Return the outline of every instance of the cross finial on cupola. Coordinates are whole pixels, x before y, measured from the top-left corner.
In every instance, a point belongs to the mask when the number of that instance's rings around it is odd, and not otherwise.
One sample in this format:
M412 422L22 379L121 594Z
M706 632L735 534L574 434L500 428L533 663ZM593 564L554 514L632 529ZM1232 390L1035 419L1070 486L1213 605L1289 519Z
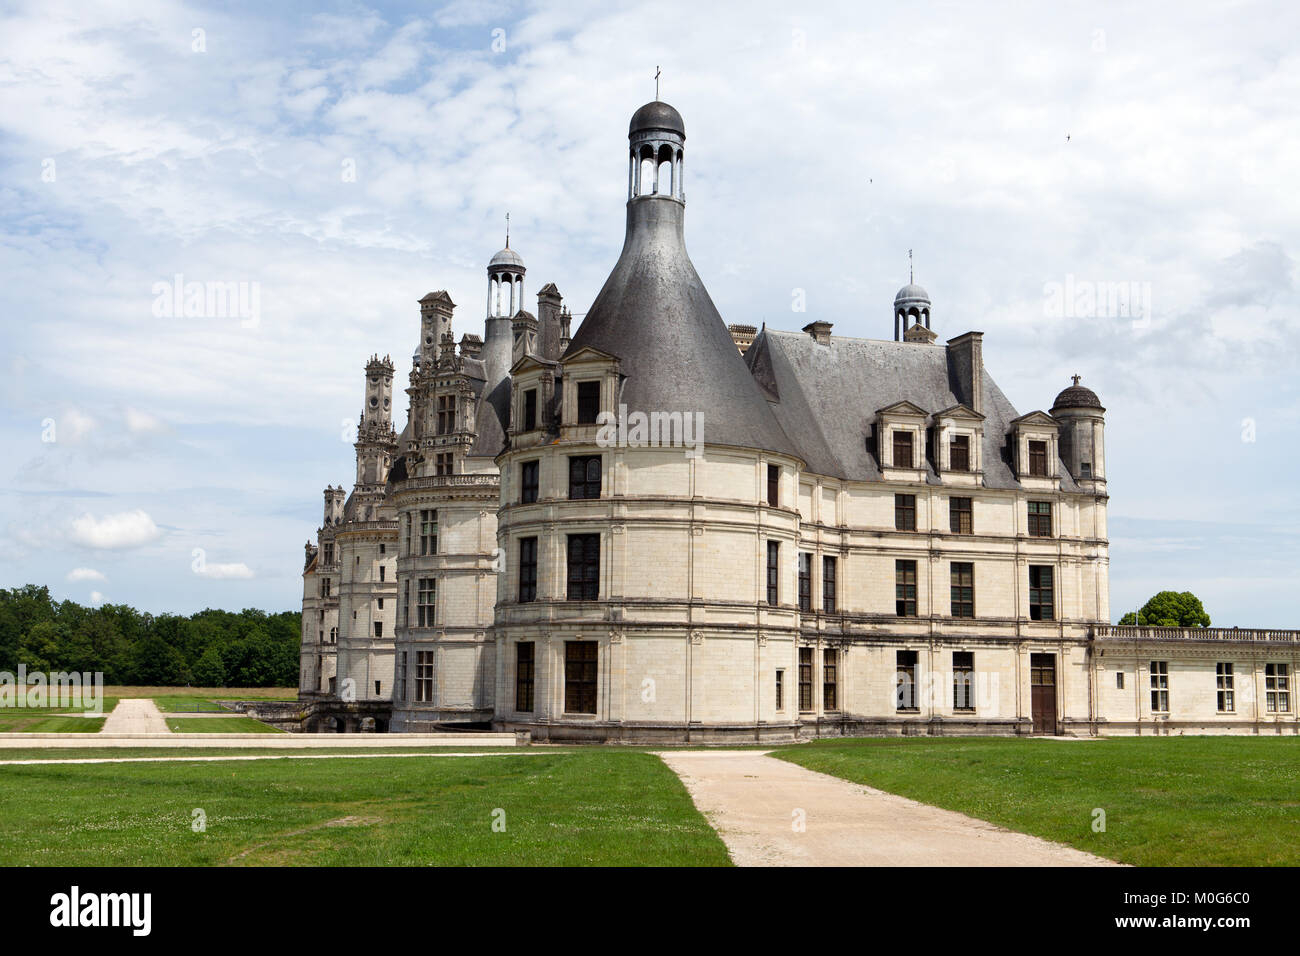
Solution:
M505 248L509 249L509 227L510 215L507 211L505 218L506 222L505 241Z
M655 100L659 102L660 96L660 84L659 84L661 72L659 65L656 66L655 83L656 88L655 91Z
M1077 374L1072 375L1072 379L1073 385L1078 386L1081 380L1081 375Z
M913 253L913 249L909 249L909 284L914 283Z

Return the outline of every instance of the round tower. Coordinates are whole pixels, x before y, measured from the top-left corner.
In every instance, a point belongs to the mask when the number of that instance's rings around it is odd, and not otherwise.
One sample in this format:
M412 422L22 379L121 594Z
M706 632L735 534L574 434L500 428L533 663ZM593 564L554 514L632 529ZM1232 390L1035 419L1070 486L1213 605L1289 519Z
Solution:
M1073 375L1071 385L1058 394L1049 412L1060 423L1060 444L1062 457L1075 481L1098 483L1104 489L1105 479L1104 425L1105 410L1095 392L1080 384L1080 375Z

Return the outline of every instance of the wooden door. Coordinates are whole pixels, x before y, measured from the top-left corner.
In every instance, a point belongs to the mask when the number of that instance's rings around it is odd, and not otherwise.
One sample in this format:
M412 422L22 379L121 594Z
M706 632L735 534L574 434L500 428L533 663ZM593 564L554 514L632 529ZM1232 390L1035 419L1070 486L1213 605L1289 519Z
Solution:
M1055 656L1050 654L1031 654L1031 706L1032 730L1034 734L1052 735L1056 734L1056 703Z

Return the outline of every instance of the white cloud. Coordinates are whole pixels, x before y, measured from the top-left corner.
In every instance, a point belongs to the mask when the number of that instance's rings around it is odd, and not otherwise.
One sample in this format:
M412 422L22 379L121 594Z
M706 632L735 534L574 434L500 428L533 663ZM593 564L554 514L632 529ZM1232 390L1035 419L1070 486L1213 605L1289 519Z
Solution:
M201 576L213 579L251 579L255 576L253 571L245 564L241 562L234 563L207 563L195 572Z
M103 573L97 570L89 568L76 568L69 572L66 579L73 582L88 581L105 581L106 577Z
M98 591L91 591L90 598L91 604L97 606L103 603L104 599L104 595Z
M96 549L122 549L142 546L160 538L162 533L150 516L142 510L106 515L101 518L85 513L72 521L71 537L73 541Z
M164 433L169 430L167 425L163 421L148 413L129 406L124 410L124 419L129 431L138 434L155 434Z

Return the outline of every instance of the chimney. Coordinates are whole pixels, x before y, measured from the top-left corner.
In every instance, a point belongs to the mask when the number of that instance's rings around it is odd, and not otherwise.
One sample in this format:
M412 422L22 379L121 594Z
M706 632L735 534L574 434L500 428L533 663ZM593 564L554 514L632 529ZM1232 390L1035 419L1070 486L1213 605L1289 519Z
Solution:
M512 319L512 332L513 336L512 353L512 366L526 355L536 355L538 322L534 315L520 309Z
M978 413L983 413L982 402L982 381L983 377L982 356L982 332L971 331L950 340L947 344L947 355L950 380L956 384L955 390L962 402Z
M826 345L830 344L832 323L821 321L814 321L804 326L802 331L810 334L816 343Z
M571 332L570 327L572 315L568 308L563 307L560 318L561 326L560 351L561 356L567 350L571 341Z
M537 293L538 305L538 352L540 357L552 361L557 361L561 353L560 343L562 338L561 319L562 297L554 283L548 283Z
M479 335L468 333L463 334L459 344L459 350L462 358L471 358L475 359L479 358L483 347L483 341Z
M746 353L748 348L752 344L757 333L757 328L751 325L739 324L730 324L728 329L735 344L742 355Z

